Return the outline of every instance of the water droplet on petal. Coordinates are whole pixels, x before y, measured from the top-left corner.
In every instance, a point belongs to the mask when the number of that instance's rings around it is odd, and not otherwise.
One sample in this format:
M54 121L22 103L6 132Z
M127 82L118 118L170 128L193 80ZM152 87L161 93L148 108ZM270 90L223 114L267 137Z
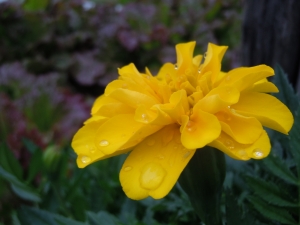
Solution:
M264 154L261 149L257 148L253 150L253 157L257 159L259 159L263 157L264 155Z
M92 159L87 156L82 156L81 158L81 162L85 164L90 162L91 160Z
M195 123L191 121L189 121L186 126L188 131L191 132L195 131L196 129Z
M207 56L207 52L205 52L203 58L205 59Z
M236 113L235 109L231 109L232 114L233 113Z
M230 75L229 77L228 75L225 79L225 82L229 82L231 79Z
M165 158L163 154L160 154L156 157L161 160Z
M130 166L128 166L124 168L124 171L128 172L128 171L132 170L132 167Z
M141 115L142 119L144 122L148 122L148 115L144 113L144 114Z
M174 66L175 70L178 70L178 65L176 63Z
M149 146L153 146L155 143L155 141L156 140L152 139L148 141L147 144Z
M108 144L110 143L106 140L101 140L103 141L100 141L99 145L103 147L110 145Z
M247 152L243 149L242 149L237 152L239 156L243 159L248 159L248 157Z
M90 148L89 147L90 153L94 153L96 150L96 148L95 147L91 147Z
M200 74L201 73L201 69L198 69L198 73Z
M141 169L140 183L143 188L151 190L158 188L161 184L166 174L166 172L164 169L159 163L152 162L147 164Z
M190 151L186 151L183 156L183 159L185 159L189 157L191 153Z
M234 142L232 140L228 139L224 141L225 145L230 149L233 150L234 148Z

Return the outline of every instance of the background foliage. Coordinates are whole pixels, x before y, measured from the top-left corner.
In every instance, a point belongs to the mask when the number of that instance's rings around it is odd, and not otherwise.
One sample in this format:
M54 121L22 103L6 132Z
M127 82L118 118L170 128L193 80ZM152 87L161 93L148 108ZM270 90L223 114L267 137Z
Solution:
M118 174L125 156L116 157L98 162L83 170L76 167L75 156L70 146L71 138L89 114L90 107L95 97L103 93L106 84L117 77L117 68L133 61L141 71L146 66L155 74L160 65L167 61L175 62L174 44L196 39L198 45L196 52L204 52L208 42L230 46L223 65L225 71L239 66L239 50L241 14L241 6L238 0L217 1L219 0L187 1L133 1L121 0L117 1L51 0L27 0L22 2L14 1L1 1L0 6L0 224L40 224L105 225L128 224L132 225L165 224L171 225L200 224L201 222L194 212L188 198L179 185L175 186L171 193L165 198L161 200L146 199L142 201L133 201L127 198L120 187ZM272 136L273 147L272 156L262 161L239 162L227 158L227 173L222 201L224 224L298 224L300 211L300 152L299 102L283 73L278 66L275 81L281 91L278 97L288 105L293 112L296 120L295 125L288 138L273 131Z

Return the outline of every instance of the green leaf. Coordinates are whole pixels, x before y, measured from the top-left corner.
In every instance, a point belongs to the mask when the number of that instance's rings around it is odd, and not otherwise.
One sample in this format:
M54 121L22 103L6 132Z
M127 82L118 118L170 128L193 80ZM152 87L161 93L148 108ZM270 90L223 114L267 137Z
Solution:
M59 225L57 224L64 225L87 225L87 223L77 221L60 215L43 210L35 208L23 206L19 211L18 209L18 218L21 223L21 224L32 225Z
M2 168L15 176L19 179L22 179L22 168L20 164L17 160L12 152L9 148L6 143L2 142L4 143L0 143L0 166L2 166Z
M35 143L30 140L26 138L24 138L23 137L22 142L28 151L32 154L34 154L39 148Z
M279 93L274 94L274 96L281 100L281 101L287 105L287 106L291 111L293 113L296 111L299 106L299 98L295 93L293 88L289 81L287 76L284 72L282 68L278 65L276 65L275 70L275 74L273 82L278 87L279 91Z
M243 225L248 223L244 223L241 216L242 214L240 208L237 203L237 199L234 198L234 195L227 190L226 193L226 216L227 224L232 224Z
M282 207L279 207L273 206L256 197L250 196L247 197L247 198L258 212L264 217L273 221L275 221L286 224L293 225L297 225L297 224L293 218L289 213L288 210Z
M281 158L274 155L270 154L267 158L263 159L263 163L266 165L270 172L271 172L276 176L282 179L291 184L298 185L298 180L290 170L283 160Z
M0 176L8 182L9 182L13 192L19 197L25 200L31 201L34 202L40 202L41 200L38 194L25 184L23 183L19 180L16 177L5 170L0 166Z
M89 224L92 225L122 225L122 223L114 216L104 211L101 211L96 214L92 212L87 212Z
M29 183L35 178L38 173L42 171L43 166L43 162L42 158L43 154L42 151L37 150L32 154L29 165L28 174L26 181L28 183Z
M300 142L300 107L299 107L294 116L294 124L290 132L289 133L289 149L293 156L297 165L299 173L298 171L298 177L300 177L300 148L299 150Z
M221 201L222 186L224 181L226 171L226 167L224 153L218 150L207 146L197 150L192 158L181 174L179 180L180 185L189 197L192 204L196 212L202 221L207 224L221 224L221 213L220 209Z
M23 3L23 7L25 10L32 11L44 10L47 7L49 0L26 0L24 4Z
M246 180L248 185L250 186L257 196L258 196L267 202L271 204L279 206L292 207L298 207L298 204L291 201L288 196L284 195L282 191L275 184L256 177L256 178L248 176L247 176Z
M21 223L21 224L32 225L57 225L57 224L54 218L51 214L46 212L42 210L37 209L23 206L17 213L18 214L18 218Z

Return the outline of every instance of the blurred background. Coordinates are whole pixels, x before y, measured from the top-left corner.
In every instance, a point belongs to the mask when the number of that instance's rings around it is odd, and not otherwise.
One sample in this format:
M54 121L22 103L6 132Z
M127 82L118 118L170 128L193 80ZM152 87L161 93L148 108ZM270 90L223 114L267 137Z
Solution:
M229 46L222 65L224 72L242 65L265 63L272 65L279 62L272 58L274 47L286 42L266 41L268 37L274 35L265 33L270 26L263 26L268 21L257 19L264 11L255 10L251 2L236 0L188 0L184 1L174 0L136 0L132 1L124 0L17 0L0 0L0 188L0 224L97 224L198 224L199 220L194 214L186 196L178 185L165 199L157 201L150 199L138 202L127 199L119 184L118 175L124 156L99 162L83 170L78 169L75 162L76 156L69 145L73 135L82 125L83 121L89 117L91 105L96 97L102 94L107 84L118 77L117 68L133 62L141 72L147 66L154 75L164 62L175 62L175 44L193 40L197 42L196 53L205 53L208 42ZM294 71L291 79L296 87L299 70L299 41L293 41L292 49L296 51ZM270 45L264 51L260 40ZM42 217L54 222L43 223ZM260 51L268 52L268 54L256 53ZM262 4L254 7L268 7ZM275 5L272 9L281 10ZM289 6L292 11L296 6Z

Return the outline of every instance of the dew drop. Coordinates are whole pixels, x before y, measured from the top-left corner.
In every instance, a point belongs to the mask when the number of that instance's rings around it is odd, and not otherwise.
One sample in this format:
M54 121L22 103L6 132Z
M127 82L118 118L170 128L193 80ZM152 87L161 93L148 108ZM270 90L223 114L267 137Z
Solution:
M178 65L176 63L174 66L175 70L178 70Z
M160 154L156 157L161 160L165 158L163 154Z
M231 109L232 114L233 113L236 113L235 109Z
M264 154L261 149L257 148L253 150L253 157L257 159L259 159L263 157L264 155Z
M232 150L235 148L234 145L233 141L228 139L226 140L224 141L226 142L224 142L227 147Z
M81 158L81 162L85 164L90 162L91 160L92 159L87 156L82 156Z
M147 164L142 168L141 172L140 181L141 186L146 189L151 190L158 188L161 184L163 180L166 175L166 171L164 169L159 163L152 162Z
M243 149L242 149L237 152L239 156L243 159L248 159L248 157L247 152Z
M203 58L205 59L207 56L207 52L205 52Z
M225 79L225 82L229 82L231 79L230 75L229 77L228 75Z
M191 153L190 151L186 151L183 156L183 159L185 159L189 157Z
M101 140L103 141L100 141L99 145L103 147L110 145L108 144L110 143L106 140Z
M96 151L95 147L91 147L89 148L90 152L90 153L94 153Z
M128 171L132 170L132 167L130 166L128 166L124 168L124 171L128 172Z
M186 126L188 131L191 132L195 131L196 129L196 127L195 127L193 122L191 121L189 121Z
M148 118L147 113L146 115L145 113L141 115L142 119L144 122L148 122Z
M149 146L153 146L155 144L155 140L152 139L148 141L147 144Z
M198 74L202 73L201 72L200 68L199 70L198 68Z

